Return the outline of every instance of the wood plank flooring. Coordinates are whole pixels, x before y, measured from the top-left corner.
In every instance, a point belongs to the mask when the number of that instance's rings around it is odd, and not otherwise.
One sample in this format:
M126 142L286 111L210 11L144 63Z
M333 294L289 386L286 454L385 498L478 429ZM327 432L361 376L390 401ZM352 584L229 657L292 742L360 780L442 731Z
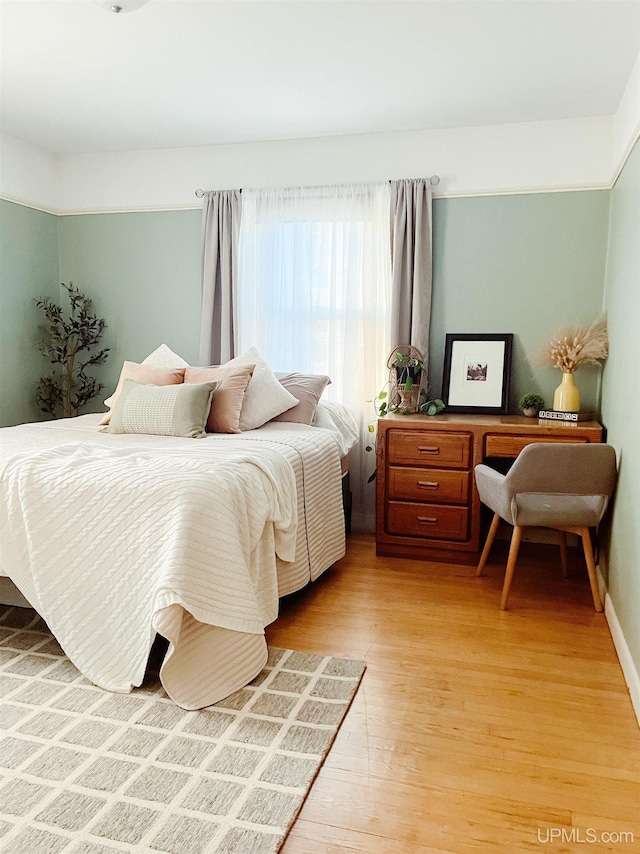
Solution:
M571 550L569 578L562 580L559 551L551 546L522 545L507 613L498 610L507 552L498 542L481 579L470 566L376 557L373 536L351 535L346 557L312 586L282 601L280 618L267 631L269 644L368 661L364 679L331 751L282 850L282 854L434 854L438 852L640 852L640 733L604 616L594 611L583 559Z

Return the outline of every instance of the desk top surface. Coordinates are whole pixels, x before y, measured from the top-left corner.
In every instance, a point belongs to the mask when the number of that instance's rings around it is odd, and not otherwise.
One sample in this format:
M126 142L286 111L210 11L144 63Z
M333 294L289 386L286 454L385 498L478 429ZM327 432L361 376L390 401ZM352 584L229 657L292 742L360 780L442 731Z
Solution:
M602 425L596 421L567 422L527 417L520 415L463 414L445 412L435 416L429 416L421 414L404 415L393 413L387 415L379 419L379 425L385 424L396 427L404 424L413 428L424 427L436 430L439 425L446 429L452 429L457 426L462 427L474 427L489 430L493 429L503 432L519 432L552 430L556 431L569 430L602 430Z

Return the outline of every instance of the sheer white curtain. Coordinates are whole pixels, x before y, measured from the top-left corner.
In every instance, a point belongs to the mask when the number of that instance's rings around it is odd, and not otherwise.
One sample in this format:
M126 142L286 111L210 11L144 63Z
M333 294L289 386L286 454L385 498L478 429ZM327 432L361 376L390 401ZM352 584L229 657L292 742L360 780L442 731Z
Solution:
M374 418L372 401L387 379L386 360L389 349L389 309L391 298L390 219L390 186L386 183L257 190L243 190L239 254L238 327L240 352L254 344L274 370L327 374L333 379L324 396L347 405L359 421L362 440L350 457L351 484L354 495L354 527L372 531L374 516L374 487L366 482L375 465L375 455L364 450L370 439L367 426Z

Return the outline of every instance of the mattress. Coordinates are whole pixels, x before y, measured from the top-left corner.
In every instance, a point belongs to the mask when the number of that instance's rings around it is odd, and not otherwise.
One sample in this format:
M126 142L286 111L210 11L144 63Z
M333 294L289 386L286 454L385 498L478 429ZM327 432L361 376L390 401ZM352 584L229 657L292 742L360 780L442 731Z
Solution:
M344 525L340 491L341 463L350 440L332 428L276 423L239 435L212 435L200 441L145 436L125 437L100 433L95 415L0 430L0 459L3 469L3 535L13 547L3 550L0 571L8 575L45 618L72 661L93 681L111 690L128 690L141 681L151 639L157 630L171 642L160 676L169 695L186 708L198 708L218 700L250 681L263 666L266 653L263 628L277 616L277 598L315 579L344 553ZM129 530L137 512L156 533L134 560L130 555L136 547L126 540L126 558L121 559L121 529ZM138 638L136 647L101 655L110 632L112 647L117 637ZM142 497L147 489L158 505L152 516ZM55 542L64 526L64 539L60 548L47 551L48 542ZM90 567L101 567L92 584ZM64 563L55 554L64 550L68 552ZM96 642L102 624L102 646ZM100 603L109 600L107 614ZM114 500L104 500L111 489Z

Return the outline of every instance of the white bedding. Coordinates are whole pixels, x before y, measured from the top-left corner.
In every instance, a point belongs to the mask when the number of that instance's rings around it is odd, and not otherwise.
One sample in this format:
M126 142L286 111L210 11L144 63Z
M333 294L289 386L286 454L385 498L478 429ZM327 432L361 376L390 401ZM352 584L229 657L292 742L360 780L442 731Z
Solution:
M142 681L151 641L157 630L171 641L160 676L169 695L187 709L209 705L249 682L267 660L264 627L277 618L278 592L277 554L283 565L296 567L294 589L318 575L345 553L340 484L341 441L332 430L280 423L236 436L213 434L202 440L104 434L98 431L96 415L5 429L0 432L0 463L2 498L0 504L0 572L8 575L49 625L73 663L92 681L110 690L127 691Z

